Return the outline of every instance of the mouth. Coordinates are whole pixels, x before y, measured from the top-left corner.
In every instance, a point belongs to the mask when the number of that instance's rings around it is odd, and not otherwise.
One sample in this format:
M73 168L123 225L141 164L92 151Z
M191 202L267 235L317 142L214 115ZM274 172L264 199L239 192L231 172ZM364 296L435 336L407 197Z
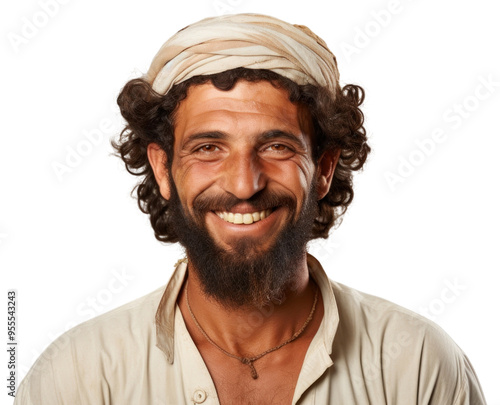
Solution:
M226 222L239 225L249 225L267 218L273 211L272 209L267 209L265 210L252 212L250 213L237 213L222 211L217 211L214 213Z

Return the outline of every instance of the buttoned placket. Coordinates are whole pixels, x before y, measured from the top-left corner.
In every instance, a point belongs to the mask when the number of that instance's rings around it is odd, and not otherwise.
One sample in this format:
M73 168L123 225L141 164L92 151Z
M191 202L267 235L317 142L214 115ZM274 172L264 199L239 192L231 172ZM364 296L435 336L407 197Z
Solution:
M162 336L159 346L182 375L184 398L187 404L199 404L220 405L215 385L205 364L185 325L181 311L175 302L185 276L187 268L187 260L180 260L172 278L176 281L167 287L167 291L174 294L168 298L169 305L164 301L167 305L166 312L159 311L162 316L170 320L166 323L171 334L169 338ZM327 275L320 271L321 267L315 258L308 255L308 265L312 276L320 287L325 309L324 319L306 354L294 393L292 404L314 404L314 390L309 389L314 383L333 363L331 353L333 341L338 323L338 313L335 300Z

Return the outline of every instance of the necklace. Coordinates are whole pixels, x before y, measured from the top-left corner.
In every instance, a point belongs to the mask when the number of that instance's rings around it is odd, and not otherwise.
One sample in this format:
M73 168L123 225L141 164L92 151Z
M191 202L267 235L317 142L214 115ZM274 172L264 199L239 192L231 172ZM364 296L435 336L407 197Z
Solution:
M197 320L190 306L188 292L188 280L186 283L186 302L188 310L195 324L200 332L205 338L210 343L227 356L239 360L241 363L249 366L251 370L252 379L257 379L258 375L253 363L268 354L281 348L297 339L304 331L312 319L315 312L318 299L318 292L319 288L317 286L315 292L314 301L308 317L303 325L292 337L276 346L265 351L253 357L242 357L228 352L215 343L207 334L203 329Z

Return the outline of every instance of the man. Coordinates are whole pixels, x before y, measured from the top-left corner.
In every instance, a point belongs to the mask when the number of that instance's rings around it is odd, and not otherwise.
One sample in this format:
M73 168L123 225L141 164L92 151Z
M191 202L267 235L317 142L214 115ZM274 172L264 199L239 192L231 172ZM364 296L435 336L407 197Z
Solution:
M19 389L16 404L354 404L484 404L483 395L473 370L465 355L439 327L411 312L383 300L356 291L329 280L319 264L306 250L308 240L326 236L352 200L352 171L362 167L369 152L359 106L364 98L362 88L350 85L340 88L335 58L324 42L308 29L262 15L236 15L203 20L180 31L160 48L146 77L128 82L118 99L127 126L115 146L130 172L142 177L137 192L140 209L149 215L156 237L163 242L180 242L187 251L166 287L75 328L57 340L35 364Z

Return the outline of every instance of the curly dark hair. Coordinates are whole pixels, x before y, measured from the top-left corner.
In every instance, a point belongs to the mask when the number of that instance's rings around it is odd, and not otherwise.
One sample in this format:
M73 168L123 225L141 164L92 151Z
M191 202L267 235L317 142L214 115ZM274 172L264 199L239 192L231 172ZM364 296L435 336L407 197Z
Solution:
M347 85L337 91L334 99L326 89L310 85L300 85L269 70L238 68L211 75L196 76L176 85L165 95L157 94L148 82L141 78L128 81L117 98L118 104L127 124L116 141L112 141L112 145L123 160L128 172L142 178L132 192L136 191L140 210L148 214L157 239L163 242L178 242L178 237L170 225L169 201L162 197L147 156L147 148L150 143L157 143L166 153L169 170L173 157L175 113L180 103L187 95L188 87L209 82L221 90L230 90L239 79L254 82L265 80L270 82L276 87L288 90L290 102L303 104L308 108L312 118L315 132L313 155L315 164L326 150L341 150L330 189L326 196L318 202L318 215L313 226L311 239L328 237L328 233L332 226L340 224L340 220L353 198L352 172L362 168L370 151L367 141L363 114L359 107L364 99L364 90L358 85Z

